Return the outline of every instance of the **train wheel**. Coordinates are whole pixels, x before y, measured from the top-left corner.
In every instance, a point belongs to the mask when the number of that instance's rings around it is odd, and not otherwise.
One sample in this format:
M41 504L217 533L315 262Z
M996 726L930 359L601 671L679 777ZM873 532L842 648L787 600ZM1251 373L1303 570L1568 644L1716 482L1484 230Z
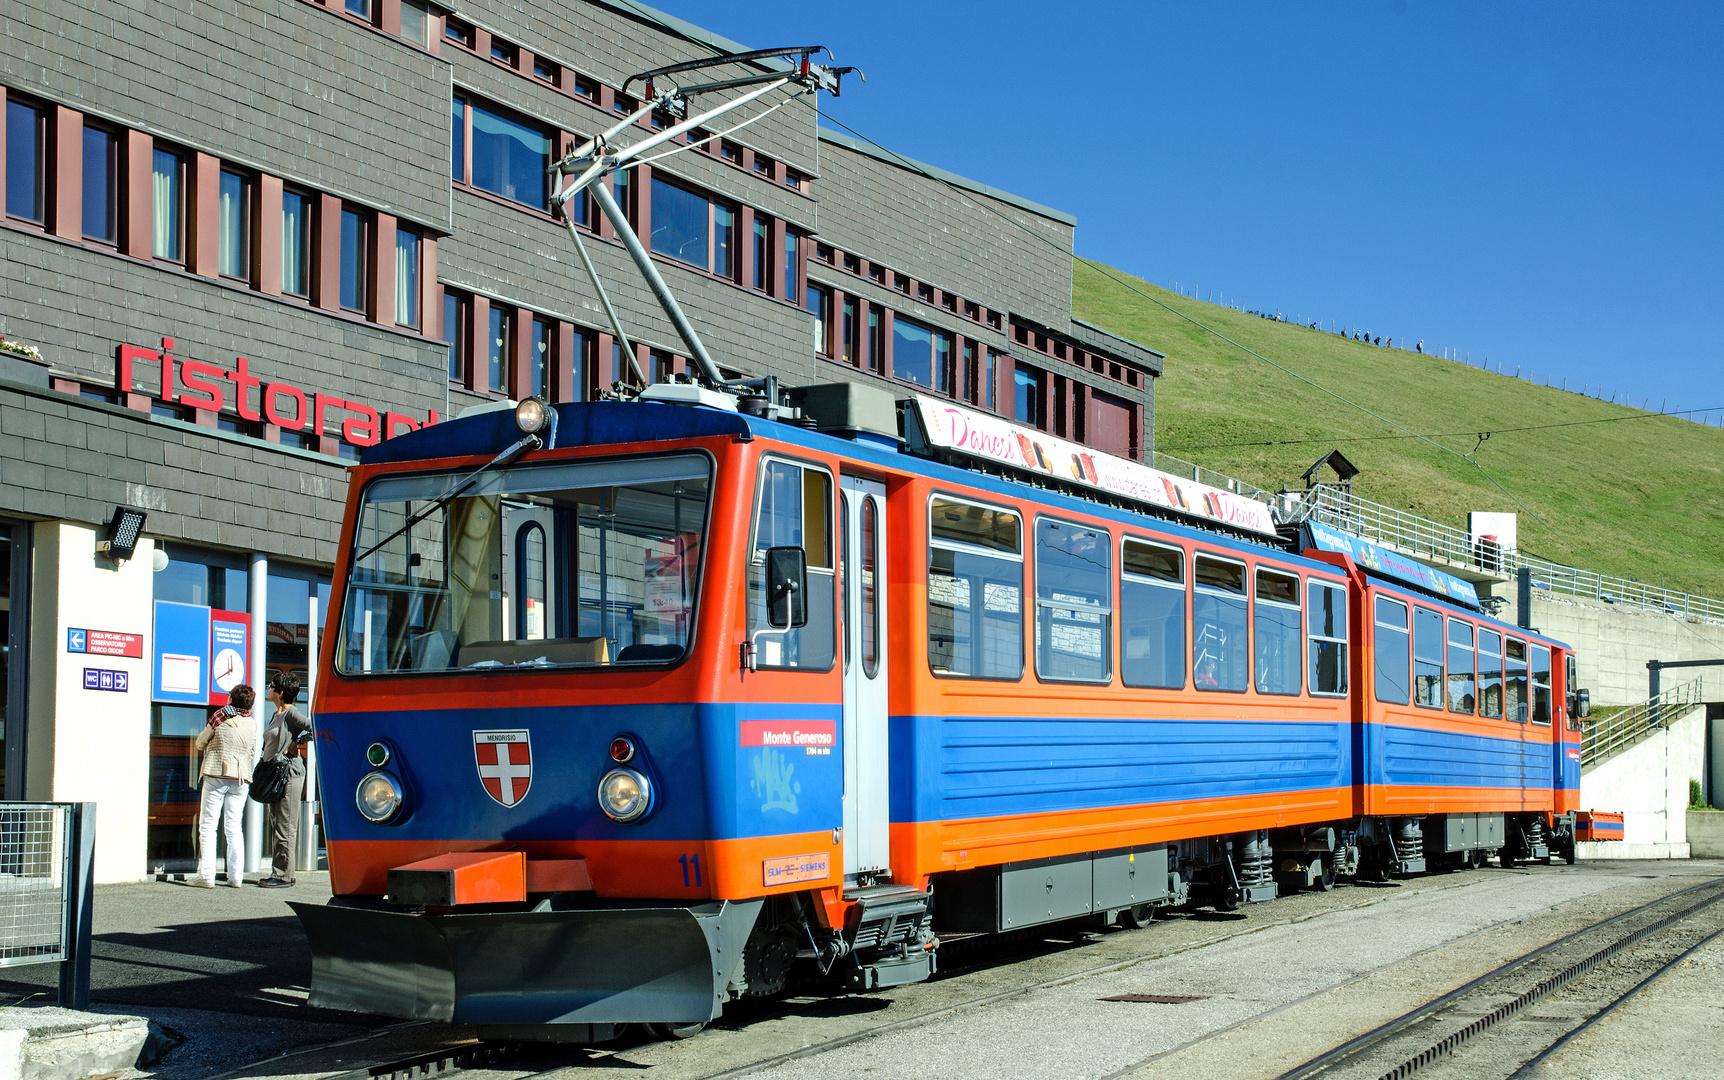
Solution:
M1312 886L1315 890L1325 892L1330 891L1334 886L1336 879L1336 875L1333 863L1330 859L1324 858L1320 864L1319 872L1313 877Z
M645 1024L646 1029L656 1038L663 1041L677 1041L690 1038L700 1033L706 1026L705 1021L689 1024L676 1024L654 1023Z
M1485 865L1486 859L1484 852L1480 849L1472 849L1467 853L1466 860L1468 868L1477 870Z
M1117 925L1125 929L1134 929L1146 926L1153 920L1154 908L1150 905L1138 905L1120 910L1116 919Z

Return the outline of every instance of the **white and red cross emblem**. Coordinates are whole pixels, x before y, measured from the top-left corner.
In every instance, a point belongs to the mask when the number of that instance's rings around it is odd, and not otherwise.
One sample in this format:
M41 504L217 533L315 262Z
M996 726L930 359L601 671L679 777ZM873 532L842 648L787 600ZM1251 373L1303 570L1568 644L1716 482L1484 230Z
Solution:
M524 730L473 731L476 764L481 783L489 796L504 807L514 807L525 797L530 787L532 771L529 731Z

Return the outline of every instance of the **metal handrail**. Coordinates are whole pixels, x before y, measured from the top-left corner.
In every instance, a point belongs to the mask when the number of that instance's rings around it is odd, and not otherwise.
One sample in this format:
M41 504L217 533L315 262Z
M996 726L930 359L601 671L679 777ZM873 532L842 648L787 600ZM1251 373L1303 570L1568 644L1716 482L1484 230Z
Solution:
M1627 749L1655 732L1665 729L1703 703L1701 677L1664 691L1647 701L1594 721L1584 722L1581 761L1583 768L1603 761Z
M1266 503L1273 507L1279 506L1282 501L1279 496L1232 477L1152 449L1146 465L1169 474L1185 477L1212 487L1236 493L1245 497Z
M1530 569L1533 586L1547 591L1646 608L1724 624L1724 600L1678 592L1559 564L1512 548L1503 548L1477 543L1467 532L1360 497L1331 484L1320 484L1305 492L1287 519L1300 522L1311 518L1371 541L1387 544L1412 554L1510 578L1521 568Z

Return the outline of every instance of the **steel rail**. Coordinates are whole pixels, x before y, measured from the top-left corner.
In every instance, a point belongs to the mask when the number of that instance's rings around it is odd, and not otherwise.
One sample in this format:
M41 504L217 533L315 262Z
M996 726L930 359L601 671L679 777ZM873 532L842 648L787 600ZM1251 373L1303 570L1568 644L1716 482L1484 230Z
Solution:
M1724 878L1713 878L1590 925L1529 952L1494 969L1449 992L1284 1073L1275 1080L1303 1080L1343 1064L1453 1004L1460 999L1582 937L1699 890L1724 884ZM1385 1074L1382 1080L1401 1080L1478 1034L1508 1018L1645 937L1723 900L1724 890L1717 895L1646 926L1544 980L1525 993L1439 1041Z
M1510 1080L1526 1080L1534 1075L1543 1063L1577 1037L1610 1014L1696 952L1724 935L1724 927L1708 935L1656 970L1578 1026L1567 1033L1511 1075Z

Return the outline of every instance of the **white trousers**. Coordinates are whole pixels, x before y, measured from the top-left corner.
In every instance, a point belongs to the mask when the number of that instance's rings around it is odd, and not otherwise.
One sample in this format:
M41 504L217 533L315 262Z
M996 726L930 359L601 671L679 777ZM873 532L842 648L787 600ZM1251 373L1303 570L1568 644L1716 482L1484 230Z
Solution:
M216 874L217 854L216 842L218 817L226 844L227 877L230 884L243 881L244 843L241 822L249 785L244 781L206 776L203 780L200 819L199 875L203 880L213 882Z

